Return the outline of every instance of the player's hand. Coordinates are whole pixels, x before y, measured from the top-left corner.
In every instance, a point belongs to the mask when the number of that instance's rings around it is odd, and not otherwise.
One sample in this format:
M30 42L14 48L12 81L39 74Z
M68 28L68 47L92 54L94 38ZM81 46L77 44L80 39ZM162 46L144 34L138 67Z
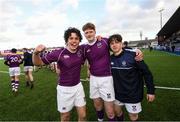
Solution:
M41 44L39 45L35 48L34 53L37 54L45 50L47 48L43 45Z
M155 95L151 94L147 94L147 98L148 102L153 102L155 99Z
M136 50L136 55L135 60L138 61L142 61L143 59L143 54L141 50L137 49Z
M96 35L96 39L99 41L103 40L102 39L102 36L98 35L97 37Z

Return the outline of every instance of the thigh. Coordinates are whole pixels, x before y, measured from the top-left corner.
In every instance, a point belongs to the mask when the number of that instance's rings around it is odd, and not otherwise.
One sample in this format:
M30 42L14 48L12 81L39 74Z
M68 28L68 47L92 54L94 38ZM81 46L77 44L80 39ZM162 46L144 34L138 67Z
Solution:
M122 115L123 111L122 110L123 105L124 107L124 103L120 102L119 100L115 100L114 103L114 109L117 116L118 116Z
M26 66L24 66L24 72L27 72L28 71L28 67Z
M100 98L96 98L94 99L93 100L94 106L97 111L99 111L103 109L104 105L104 101Z
M28 71L31 72L33 71L33 66L28 66Z
M9 74L11 77L16 75L15 74L14 68L9 68Z
M105 110L107 114L110 113L114 113L114 103L115 102L111 101L110 102L104 101L104 104Z
M14 74L15 76L19 76L20 74L20 67L15 67L14 70Z
M107 76L109 77L103 77L99 78L101 79L99 82L99 87L100 95L103 100L107 102L111 102L115 100L115 96L113 82L112 76Z
M76 87L75 99L74 103L76 107L79 107L87 105L86 104L85 95L83 87L81 83L81 81Z
M65 113L71 111L74 106L75 96L74 98L74 93L70 90L68 90L62 86L59 86L58 84L57 89L57 101L58 111L61 113Z
M98 81L97 77L91 75L90 78L90 97L91 99L95 99L100 97L99 90L97 82L97 79Z
M80 118L86 118L86 105L80 107L76 107L77 113Z

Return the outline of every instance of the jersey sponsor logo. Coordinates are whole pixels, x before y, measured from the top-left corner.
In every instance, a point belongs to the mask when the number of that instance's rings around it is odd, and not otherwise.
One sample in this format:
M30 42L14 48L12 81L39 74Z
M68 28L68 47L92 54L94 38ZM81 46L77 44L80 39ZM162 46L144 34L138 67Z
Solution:
M126 67L125 66L127 65L126 62L127 61L122 61L122 66Z
M108 100L109 99L111 98L111 94L109 92L107 95Z
M100 42L98 42L97 45L98 48L101 48L102 47L102 43Z
M65 58L63 59L71 58L69 57L71 56L67 55L62 56Z

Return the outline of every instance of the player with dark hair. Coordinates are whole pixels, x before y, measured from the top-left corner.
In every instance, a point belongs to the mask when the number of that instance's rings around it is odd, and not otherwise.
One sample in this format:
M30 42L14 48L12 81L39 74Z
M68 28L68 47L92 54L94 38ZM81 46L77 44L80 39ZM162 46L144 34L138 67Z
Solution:
M6 56L6 59L5 64L9 66L9 73L11 80L12 91L14 92L18 92L19 84L20 67L20 65L22 62L21 56L17 54L16 55L17 49L13 48L12 50L11 48L11 53L2 53L1 51L1 55Z
M141 102L143 98L144 92L143 94L144 85L144 81L145 81L147 88L147 100L150 102L154 101L155 97L154 93L155 91L153 81L153 77L148 67L143 60L141 61L136 61L135 59L136 53L132 51L130 51L123 49L122 39L121 35L117 34L113 35L109 37L109 42L110 48L113 53L111 56L111 66L112 74L114 82L115 98L115 110L118 121L123 121L124 119L123 115L122 106L125 105L127 112L128 110L129 116L131 121L135 121L138 120L138 113L142 110L141 106Z
M24 64L24 70L25 74L26 84L27 88L29 85L31 89L34 87L33 81L34 83L33 75L32 75L34 64L33 66L32 57L32 53L30 52L31 51L25 48L23 49L24 53L24 60L23 58Z
M62 48L54 51L42 57L40 57L40 52L44 51L45 50L45 46L44 45L40 45L35 48L33 55L33 59L34 65L46 65L51 63L52 62L57 62L58 67L59 67L61 72L59 75L58 83L57 88L57 93L58 111L60 112L61 120L62 121L70 121L70 112L75 105L77 111L78 117L78 121L85 121L86 119L86 106L85 95L82 84L81 85L80 78L80 74L81 66L84 62L84 56L82 47L78 46L82 39L82 36L79 30L75 28L69 28L65 31L64 36L65 42L67 46L65 47L67 48Z
M128 42L126 41L124 41L123 44L123 48L126 49L132 49L132 48L128 46Z

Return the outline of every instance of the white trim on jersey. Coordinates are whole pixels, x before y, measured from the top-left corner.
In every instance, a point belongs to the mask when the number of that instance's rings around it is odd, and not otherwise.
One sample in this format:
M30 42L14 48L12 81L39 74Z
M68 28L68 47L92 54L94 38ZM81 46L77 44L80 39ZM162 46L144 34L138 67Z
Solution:
M129 68L121 67L112 67L112 69L132 69L134 67L127 67Z
M107 42L107 40L106 42L103 38L102 41L104 41L107 46L109 47L109 44Z
M58 62L59 62L61 55L64 51L66 48L64 48L60 53L58 57L57 63Z
M135 52L136 52L137 49L125 49L126 51Z

